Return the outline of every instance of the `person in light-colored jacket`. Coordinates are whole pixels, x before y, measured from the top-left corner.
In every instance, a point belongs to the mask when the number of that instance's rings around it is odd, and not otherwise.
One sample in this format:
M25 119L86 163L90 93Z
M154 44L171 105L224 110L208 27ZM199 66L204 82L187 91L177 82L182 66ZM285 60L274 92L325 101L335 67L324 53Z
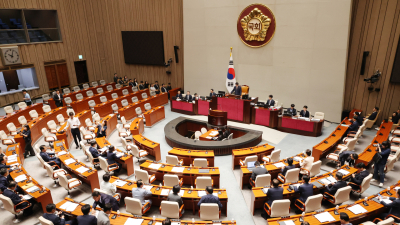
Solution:
M300 162L300 168L304 169L305 170L300 170L300 176L302 177L304 175L308 175L308 171L310 171L313 163L314 161L314 157L311 156L311 150L309 149L307 149L305 153L306 154L306 158L301 161Z

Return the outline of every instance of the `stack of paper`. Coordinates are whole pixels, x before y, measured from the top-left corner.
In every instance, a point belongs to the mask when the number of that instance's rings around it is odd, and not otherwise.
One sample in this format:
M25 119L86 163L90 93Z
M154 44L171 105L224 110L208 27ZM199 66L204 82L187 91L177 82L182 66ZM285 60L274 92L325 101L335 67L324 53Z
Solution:
M355 205L351 207L348 208L350 211L357 215L358 214L364 213L368 212L365 208L360 205L356 204L358 205Z
M338 181L336 179L330 176L329 176L325 179L327 179L331 182L335 183Z
M337 172L343 173L341 174L345 175L349 174L349 172L343 169L341 169Z
M279 224L282 225L295 225L295 224L292 220L288 220L286 221L279 221Z
M128 218L124 225L141 225L143 223L144 219L140 219Z
M107 146L105 147L104 147L98 150L101 152L103 152L109 149L108 148Z
M198 191L198 196L201 197L207 194L206 193L205 191L204 191Z
M18 183L19 182L26 180L27 178L25 174L23 174L18 176L13 180Z
M149 165L149 169L150 168L158 170L161 166L161 164L155 164L153 163Z
M18 160L17 155L10 155L12 156L8 156L7 159L7 163L17 162L17 158Z
M31 197L28 193L26 196L25 194L22 198L25 200L28 200L32 198L32 195Z
M71 212L73 211L77 208L79 204L71 202L67 202L60 206L60 209L62 209L66 211Z
M82 166L77 169L75 170L78 172L82 174L83 173L89 170L89 169L83 166Z
M212 137L211 136L207 136L206 139L212 139Z
M116 154L117 157L121 157L124 156L124 153L120 152Z
M114 182L112 183L119 187L121 187L125 185L126 183L127 185L127 182L122 180L117 180Z
M386 202L384 203L389 204L393 202L389 199L385 199L387 198L383 199L382 197L381 201Z
M278 168L284 167L287 165L283 164L285 163L279 162L272 165L276 166Z
M160 195L164 196L168 196L168 195L170 191L170 189L162 189L162 190Z
M70 158L64 161L66 162L63 162L67 165L77 162L72 158Z
M179 190L181 191L177 194L180 196L183 196L185 191L184 190Z
M322 212L324 213L316 214L315 217L316 218L320 221L320 223L330 222L335 221L335 219L331 214L327 212Z
M400 187L396 187L393 189L397 190L400 189Z
M162 225L162 222L156 222L155 225Z
M298 162L302 160L302 158L297 156L296 155L293 159L293 160Z
M149 185L144 185L143 188L147 190L152 191L150 190L154 187Z
M58 151L58 156L61 156L67 154L67 152L65 151L60 151L59 153Z
M331 182L326 178L321 178L323 179L319 179L318 182L325 184L330 184Z
M174 172L180 172L180 173L184 171L185 168L183 167L174 167L174 169L173 167L171 171Z
M34 187L31 187L25 190L28 191L26 192L33 193L40 190L37 186L32 186Z

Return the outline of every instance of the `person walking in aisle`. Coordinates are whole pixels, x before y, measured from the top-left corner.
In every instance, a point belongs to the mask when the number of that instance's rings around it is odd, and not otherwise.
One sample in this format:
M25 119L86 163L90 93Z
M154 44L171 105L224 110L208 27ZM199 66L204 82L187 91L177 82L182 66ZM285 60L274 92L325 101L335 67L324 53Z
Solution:
M72 136L73 136L75 144L76 144L76 149L80 148L80 147L79 143L81 140L81 135L79 129L79 127L81 124L78 118L74 117L74 113L73 112L69 112L69 118L67 121L67 126L65 127L70 127ZM79 138L79 142L78 141Z
M24 125L23 127L23 131L21 133L25 142L25 152L24 154L25 158L28 158L28 152L30 156L34 156L35 154L35 153L32 147L31 142L32 142L31 137L31 133L29 125Z

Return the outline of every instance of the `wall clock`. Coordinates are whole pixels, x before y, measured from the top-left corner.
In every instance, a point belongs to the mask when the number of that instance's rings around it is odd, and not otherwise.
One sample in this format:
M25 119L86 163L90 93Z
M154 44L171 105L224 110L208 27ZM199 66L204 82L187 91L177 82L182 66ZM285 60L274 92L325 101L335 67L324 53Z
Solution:
M22 63L21 60L19 52L18 46L14 46L10 47L2 47L1 50L2 56L2 60L4 65L9 65L20 64Z

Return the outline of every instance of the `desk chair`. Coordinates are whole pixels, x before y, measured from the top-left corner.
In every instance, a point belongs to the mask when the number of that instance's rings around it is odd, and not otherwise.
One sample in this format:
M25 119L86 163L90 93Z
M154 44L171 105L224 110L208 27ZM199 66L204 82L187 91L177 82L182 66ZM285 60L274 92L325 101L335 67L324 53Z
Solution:
M15 125L13 124L15 123L10 122L12 123L9 123L7 124L7 128L10 133L11 136L13 136L17 135L17 129Z
M343 140L343 143L347 143L345 142L352 140L350 139L354 139L358 140L358 139L361 135L361 129L357 129L359 130L357 132L351 131L348 133L347 138L346 136Z
M130 124L128 123L127 122L124 116L123 115L120 119L122 123L124 128L126 129L130 129Z
M120 137L122 145L122 146L126 152L129 151L131 151L131 147L132 148L130 144L129 145L127 141L124 137Z
M14 139L15 138L8 138L7 134L2 130L0 130L0 137L2 141L2 144L5 145L11 145L16 143Z
M144 105L145 111L147 111L151 110L151 104L149 103L147 103Z
M63 91L64 96L66 94L70 94L70 92L71 92L69 88L64 88Z
M71 105L70 104L72 103L72 99L70 97L66 97L65 99L64 97L64 101L67 107L70 108L71 108Z
M123 89L122 91L122 95L125 96L129 94L129 91L127 89Z
M41 150L40 152L40 145L38 144L36 144L33 149L34 149L34 150L36 154L40 154Z
M256 155L252 155L254 156L247 156L243 162L240 158L239 163L241 166L247 166L248 162L253 162L258 161L258 156Z
M43 94L42 96L43 104L48 104L48 99L49 101L50 97L48 94Z
M3 203L4 209L5 209L13 214L14 214L15 218L13 221L13 223L19 223L20 221L18 218L18 214L19 214L25 210L25 209L30 207L31 205L32 204L25 200L23 200L19 203L16 205L14 205L11 199L7 197L2 194L0 194L0 199ZM28 203L28 206L22 209L16 209L16 207L23 203Z
M12 114L14 110L13 109L11 106L7 106L5 107L4 108L4 109L7 115L8 115Z
M164 174L163 181L163 185L165 186L172 187L176 185L182 186L183 184L183 178L179 179L178 175L172 174Z
M88 158L88 162L89 160L92 164L94 168L98 167L100 166L100 162L95 162L95 158L94 160L93 156L88 149L85 148L85 154Z
M264 209L269 216L272 217L280 217L289 216L290 208L290 204L291 204L290 200L286 199L282 200L274 200L271 206L267 205L269 204L267 203L264 204Z
M141 94L142 98L143 99L144 99L148 98L147 93L143 93Z
M118 94L116 93L112 93L111 97L113 98L111 99L117 99L118 98Z
M393 129L392 127L392 135L395 136L399 137L400 135L400 126L397 124L393 124L396 125Z
M169 218L178 219L182 216L183 209L184 207L184 203L180 208L178 202L167 201L163 200L161 203L160 208L159 208L161 216Z
M256 179L254 182L252 178L250 178L250 185L253 187L261 187L270 186L271 179L271 175L269 174L261 174L263 175L258 175L257 174Z
M140 159L142 159L149 154L148 153L148 152L144 150L139 150L139 148L135 145L130 144L129 146L131 146L131 153L134 157L138 158L137 159L138 164L140 161Z
M328 159L332 162L336 164L340 163L339 162L339 155L344 151L345 151L349 150L348 146L349 147L353 149L354 149L354 146L357 141L357 139L350 139L345 145L341 144L338 145L336 151L335 149L334 153L330 153L325 157Z
M107 87L107 91L112 91L113 89L112 85L107 85L106 89Z
M204 168L209 166L209 164L207 160L208 159L202 158L195 158L193 161L193 166L195 167L199 167Z
M83 87L83 89L88 89L90 87L89 84L86 83L82 85Z
M204 127L202 127L200 131L201 131L202 135L203 134L207 132L207 129Z
M66 175L67 173L64 169L60 169L57 165L52 166L47 163L44 163L45 169L46 167L47 175L50 177L54 180L54 184L53 187L58 187L57 183L58 177L61 174ZM55 168L57 169L54 169Z
M45 114L46 113L47 113L51 111L51 107L48 105L43 106L42 108Z
M129 197L125 197L124 199L126 207L126 212L130 213L134 215L139 215L141 216L148 212L150 210L151 206L150 202L146 202L142 207L141 201L138 199Z
M82 94L81 93L77 93L79 94L76 94L76 97L77 101L82 100L84 98Z
M95 121L100 121L101 119L98 113L96 113L92 116L93 120L93 121L97 122Z
M63 115L62 114L58 114L56 117L57 120L60 126L61 126L65 123L65 119Z
M41 130L42 134L44 137L45 142L48 142L50 147L52 147L52 143L57 140L56 136L54 134L54 136L50 134L46 128L42 128Z
M213 181L210 176L201 176L197 177L195 181L195 185L197 189L204 189L208 186L213 186Z
M122 85L121 84L117 84L115 85L116 89L118 89L122 88Z
M68 116L71 111L74 115L76 115L73 109L71 108L66 110L66 112Z
M104 91L103 88L98 88L96 89L97 93L97 94L101 94L105 92Z
M278 175L277 179L282 183L297 183L298 181L299 176L300 168L293 168L295 169L291 169L286 172L286 176L285 176L280 173Z
M27 104L24 102L19 102L18 105L19 109L23 109L27 108Z
M179 160L177 156L171 155L167 155L166 158L166 163L168 164L182 166L183 164L183 159Z
M113 111L113 113L118 114L118 109L119 109L117 104L115 103L114 102L111 106L111 107Z
M199 137L203 134L199 131L195 131L194 136L195 134L195 140L199 140Z
M249 86L247 85L243 85L241 86L242 92L242 97L244 95L248 95L249 93Z
M41 225L54 225L52 221L51 223L51 221L46 219L42 216L41 216L38 218Z
M307 169L301 168L300 167L300 171L306 171L306 172L309 177L313 177L319 174L320 173L320 169L322 162L319 160L315 162L314 161L311 168L309 172Z
M221 213L221 212L217 203L203 203L200 205L199 216L201 220L219 220Z
M96 128L92 122L91 119L87 118L86 120L85 118L86 129L90 131L94 132Z
M130 136L130 131L129 131L122 127L124 126L122 124L118 124L116 125L119 135L119 137L123 137L125 138Z
M390 225L394 224L394 218L392 217L390 217L384 220L382 220L378 218L374 219L373 222L369 221L363 223L360 225ZM379 223L376 223L377 222Z
M322 204L323 196L322 194L316 194L318 195L309 196L304 204L300 199L296 199L296 202L300 203L301 207L300 207L296 204L295 205L297 208L303 212L307 213L315 211L320 209Z
M74 92L79 92L80 90L79 86L74 86L73 88Z
M96 81L94 81L90 84L92 84L92 87L97 87L98 86L98 82Z
M133 86L132 89L133 92L137 92L138 90L137 86Z
M112 164L109 165L107 161L108 160L102 157L98 157L100 165L100 168L103 170L108 174L109 174L113 171L118 169L119 167L116 163Z
M88 101L89 109L92 111L94 111L94 106L95 108L96 104L94 100L90 100Z
M122 107L128 106L129 104L129 102L125 99L124 98L121 102Z
M136 171L135 169L135 174L136 180L141 180L146 184L150 184L156 180L156 178L154 174L150 176L147 171L139 169L137 169Z
M38 114L36 110L33 110L29 111L29 114L32 120L36 119L36 117L37 119L39 115Z
M132 102L133 103L134 103L138 102L138 98L135 96L131 98Z
M103 103L107 102L107 97L105 96L101 96L100 99L101 103Z
M70 190L71 190L81 185L82 183L79 179L75 178L72 178L69 174L63 175L64 174L59 174L58 177L60 186L64 187L67 191L68 193L68 197L70 197Z
M96 135L90 131L85 130L85 129L82 125L79 129L83 137L83 139L87 141L88 144L90 139L91 140L92 140L96 138Z
M272 154L268 156L265 156L261 159L265 162L276 162L280 160L280 157L281 149L278 149L274 150L270 153Z
M25 117L26 116L22 116L18 117L18 120L21 126L26 125L28 122Z
M143 118L143 119L145 123L144 115L143 117L143 113L140 107L136 107L138 108L135 108L135 111L137 115L137 117Z
M105 85L106 83L106 81L104 80L100 80L100 85Z
M314 117L314 119L317 119L324 120L324 113L322 112L315 112Z
M47 125L50 131L50 133L55 134L57 134L57 125L54 120L51 120L47 122Z
M352 189L351 186L348 186L338 189L335 195L336 196L333 196L327 192L324 193L324 197L323 198L331 203L335 205L339 205L349 200L350 193Z
M347 184L352 184L358 187L358 189L352 189L353 193L357 193L359 194L359 198L361 198L361 194L367 190L370 186L370 182L373 176L373 174L369 174L368 176L364 178L361 184L362 185L357 185L357 184L350 182Z
M372 128L372 127L375 123L378 118L381 111L378 111L375 119L373 120L368 120L365 124L368 129ZM369 113L367 116L367 119L370 115Z
M86 92L87 97L92 97L94 94L92 90L90 90Z

